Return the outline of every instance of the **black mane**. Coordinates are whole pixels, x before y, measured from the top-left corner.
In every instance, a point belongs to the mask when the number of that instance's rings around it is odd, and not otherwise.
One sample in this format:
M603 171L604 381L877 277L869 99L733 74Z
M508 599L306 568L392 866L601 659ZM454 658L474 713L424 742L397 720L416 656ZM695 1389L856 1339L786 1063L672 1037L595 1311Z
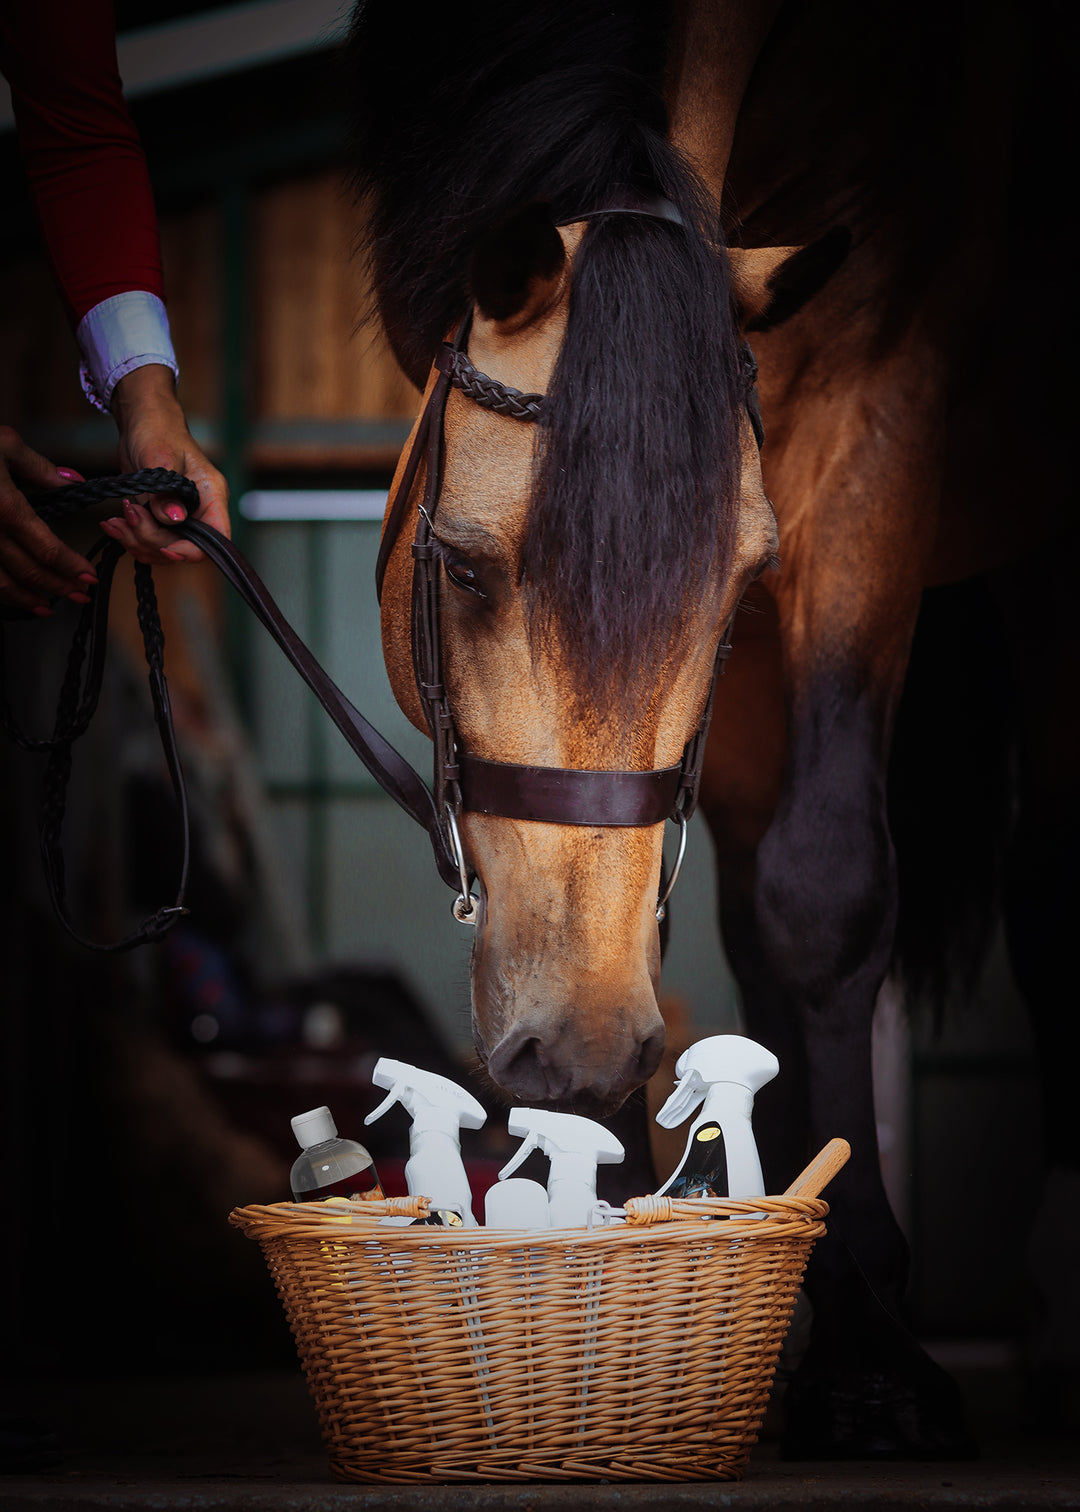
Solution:
M647 672L674 649L684 618L728 564L737 501L739 384L737 347L718 217L691 171L666 140L667 119L661 93L668 15L658 3L609 5L590 0L535 6L521 14L486 0L425 12L422 22L407 5L368 1L357 7L350 40L357 186L370 202L367 243L379 311L405 371L422 383L438 343L467 309L469 258L487 232L524 204L547 203L555 221L609 202L614 190L663 195L678 207L685 225L620 214L591 222L575 261L568 331L548 395L524 565L534 644L553 634L571 657L582 702L601 710L649 695Z

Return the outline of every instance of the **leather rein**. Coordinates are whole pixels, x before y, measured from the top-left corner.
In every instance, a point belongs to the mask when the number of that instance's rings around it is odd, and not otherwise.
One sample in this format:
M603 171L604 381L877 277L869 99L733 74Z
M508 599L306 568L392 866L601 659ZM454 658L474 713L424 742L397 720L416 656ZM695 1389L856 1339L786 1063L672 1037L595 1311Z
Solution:
M85 733L97 705L103 677L110 591L115 568L124 551L117 543L102 535L85 555L98 562L98 583L91 602L80 613L69 653L52 735L44 738L28 737L17 724L8 702L0 641L0 724L21 747L47 755L39 833L47 885L56 913L69 934L88 949L118 951L158 940L183 916L190 846L184 774L177 749L163 664L164 642L149 565L134 563L138 615L148 661L153 708L177 805L182 839L181 873L174 902L158 910L122 939L106 946L83 938L68 918L60 837L73 744ZM237 591L315 695L359 759L383 790L429 834L440 876L451 888L458 885L459 873L430 791L418 773L354 706L295 633L254 568L233 543L214 528L192 518L170 528L199 547ZM47 524L110 499L148 493L174 495L190 512L200 507L197 489L189 479L164 469L147 469L129 475L91 480L38 494L31 502Z
M200 548L232 585L310 688L377 784L428 833L439 875L456 893L453 910L459 922L476 924L478 906L456 823L462 811L547 823L602 827L647 827L673 819L680 829L677 859L657 901L657 918L662 920L684 856L687 821L696 808L715 687L730 653L730 621L721 636L704 711L676 766L646 771L583 770L496 762L465 751L458 740L441 670L440 545L432 530L441 492L445 408L451 386L479 405L521 422L534 423L543 415L544 395L523 393L477 371L466 354L470 315L435 357L436 380L426 401L386 519L375 572L380 599L387 565L404 523L422 462L426 474L414 538L411 621L414 673L435 750L432 789L352 704L292 629L250 561L219 531L191 517L171 529ZM147 659L154 712L177 805L182 838L182 861L176 897L115 943L101 944L82 938L68 917L61 837L72 751L97 706L103 676L110 588L122 547L102 535L86 555L100 559L94 600L82 610L73 636L52 736L31 738L18 727L8 704L0 642L0 724L23 748L47 754L40 832L46 880L56 913L67 931L83 946L97 951L121 951L160 939L183 915L190 849L186 789L173 726L163 662L164 644L150 567L135 562L137 608ZM200 503L192 481L163 469L149 469L120 477L96 479L41 493L31 501L47 524L110 499L149 493L173 495L192 513ZM754 388L757 364L743 343L745 403L760 447L763 432ZM612 206L594 213L642 213L672 220L669 209Z

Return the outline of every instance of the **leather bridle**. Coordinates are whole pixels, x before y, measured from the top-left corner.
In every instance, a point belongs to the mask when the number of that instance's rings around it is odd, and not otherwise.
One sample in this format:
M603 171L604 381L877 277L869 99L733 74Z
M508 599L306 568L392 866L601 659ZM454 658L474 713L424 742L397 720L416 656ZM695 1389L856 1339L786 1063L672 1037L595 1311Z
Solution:
M476 370L466 352L470 315L435 357L436 374L386 518L375 572L380 599L388 562L404 524L422 461L426 469L412 546L411 641L417 689L433 741L432 788L352 705L289 625L251 564L223 534L192 517L171 528L198 546L231 583L314 693L359 759L385 792L429 833L438 874L457 893L452 910L461 923L477 923L477 905L457 826L460 813L471 812L519 820L588 827L647 827L673 819L680 830L677 858L657 900L657 919L662 919L684 856L687 822L696 807L716 683L731 652L730 621L721 634L704 711L676 766L645 771L589 770L496 762L462 749L442 676L440 544L433 530L441 493L444 416L451 386L473 402L515 421L533 424L543 416L544 395L522 393ZM138 610L146 648L154 710L177 803L184 843L181 876L174 903L159 909L117 943L101 944L83 939L67 916L61 834L73 743L86 731L100 692L111 579L122 550L102 536L87 555L101 558L98 586L76 627L52 737L34 740L17 727L3 690L3 659L0 645L0 723L23 747L48 754L40 830L47 885L61 923L80 944L96 950L123 950L161 938L183 915L189 851L187 802L163 667L164 644L149 567L136 563ZM111 498L150 493L172 494L193 513L200 499L192 481L161 468L118 477L96 479L41 493L31 501L49 523ZM584 221L594 215L632 213L679 221L678 212L665 201L622 202L562 221ZM749 345L742 344L744 400L759 448L764 436L754 386L757 369Z
M478 405L521 422L534 423L543 416L544 395L523 393L475 369L465 350L472 317L465 318L452 341L443 343L433 363L438 376L430 391L388 513L376 568L376 583L380 598L388 562L400 535L423 457L424 485L412 547L411 643L416 687L433 742L433 791L437 810L446 817L449 844L459 864L460 891L454 905L455 916L463 923L476 923L477 901L471 892L457 824L460 813L471 812L511 819L589 827L648 827L671 819L679 825L680 837L676 862L657 902L657 916L661 920L685 851L686 825L697 805L704 748L709 726L716 682L731 651L728 625L721 636L704 711L676 766L650 770L591 770L498 762L465 750L457 733L442 672L440 593L441 544L433 530L441 495L445 412L451 386Z

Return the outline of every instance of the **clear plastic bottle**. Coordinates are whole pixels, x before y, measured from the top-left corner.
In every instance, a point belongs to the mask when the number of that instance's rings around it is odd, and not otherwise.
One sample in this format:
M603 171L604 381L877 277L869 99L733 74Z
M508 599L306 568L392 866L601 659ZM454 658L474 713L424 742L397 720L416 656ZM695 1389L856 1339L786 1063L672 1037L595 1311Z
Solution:
M385 1196L371 1154L358 1142L339 1137L336 1125L328 1107L324 1106L292 1118L291 1126L303 1151L291 1168L290 1182L293 1196L296 1201L321 1201L333 1196L377 1201Z

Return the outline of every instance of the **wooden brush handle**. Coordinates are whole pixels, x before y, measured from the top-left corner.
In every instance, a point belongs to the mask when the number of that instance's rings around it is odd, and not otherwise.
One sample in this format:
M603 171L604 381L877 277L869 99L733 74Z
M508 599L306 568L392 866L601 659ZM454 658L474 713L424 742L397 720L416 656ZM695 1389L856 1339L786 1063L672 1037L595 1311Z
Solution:
M850 1144L842 1138L835 1138L828 1143L806 1167L784 1193L785 1197L816 1198L848 1160L850 1153Z

